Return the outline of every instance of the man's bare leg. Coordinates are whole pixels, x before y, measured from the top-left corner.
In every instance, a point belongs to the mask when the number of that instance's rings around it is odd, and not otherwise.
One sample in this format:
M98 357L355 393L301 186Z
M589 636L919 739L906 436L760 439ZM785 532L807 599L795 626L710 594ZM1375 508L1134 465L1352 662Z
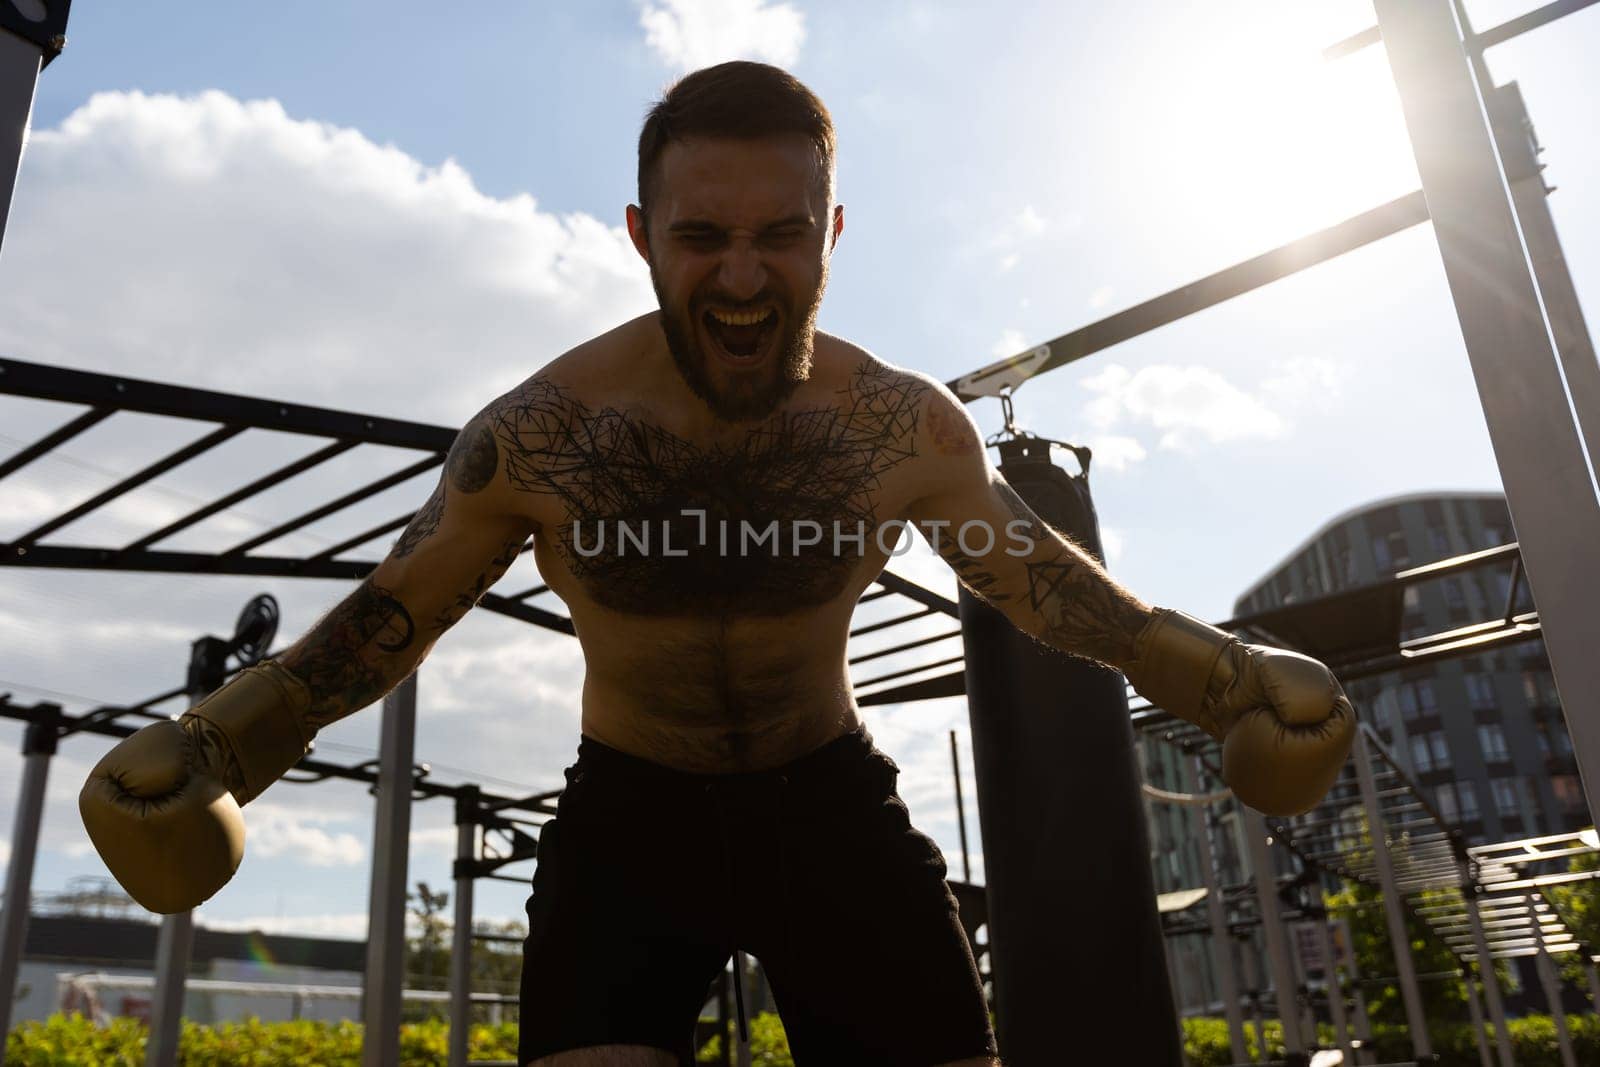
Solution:
M557 1053L532 1061L525 1067L676 1067L677 1058L663 1050L647 1046L631 1045L606 1045ZM988 1067L987 1062L982 1062L980 1067Z
M952 1061L939 1065L939 1067L1002 1067L1000 1059L986 1056L981 1056L957 1061Z

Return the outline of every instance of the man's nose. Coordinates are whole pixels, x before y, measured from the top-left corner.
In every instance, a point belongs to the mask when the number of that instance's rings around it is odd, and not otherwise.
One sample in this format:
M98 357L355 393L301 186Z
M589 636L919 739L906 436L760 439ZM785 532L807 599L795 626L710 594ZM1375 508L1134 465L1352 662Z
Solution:
M767 279L767 270L761 254L753 240L736 238L730 242L721 259L718 280L720 287L732 298L740 301L753 299L764 289Z

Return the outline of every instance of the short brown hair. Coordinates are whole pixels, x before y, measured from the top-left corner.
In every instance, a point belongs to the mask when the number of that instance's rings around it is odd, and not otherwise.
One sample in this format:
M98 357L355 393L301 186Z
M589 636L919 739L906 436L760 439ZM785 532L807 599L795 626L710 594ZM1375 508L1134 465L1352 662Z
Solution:
M649 189L666 145L700 136L747 139L792 133L806 135L817 151L818 164L831 198L836 136L828 109L810 89L783 69L765 64L743 60L727 62L691 73L673 84L648 113L640 135L638 151L638 193L640 210L648 212Z

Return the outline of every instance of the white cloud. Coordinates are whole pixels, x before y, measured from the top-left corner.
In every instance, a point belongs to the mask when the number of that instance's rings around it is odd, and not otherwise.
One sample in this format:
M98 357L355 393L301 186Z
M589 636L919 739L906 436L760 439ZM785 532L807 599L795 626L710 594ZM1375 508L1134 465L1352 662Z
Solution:
M364 863L367 855L364 843L356 834L346 831L327 831L325 825L352 822L355 816L342 812L321 812L267 802L258 802L249 806L247 818L248 835L247 854L262 858L284 857L312 867L354 866Z
M1096 470L1124 471L1132 464L1147 458L1147 452L1139 440L1131 436L1114 434L1102 434L1088 437L1083 443L1092 450L1092 464Z
M1024 335L1018 330L1011 328L1007 328L1002 331L1001 337L991 346L991 354L997 358L1009 357L1025 351L1028 346Z
M1330 360L1318 357L1293 357L1276 364L1272 375L1262 381L1260 388L1262 393L1283 406L1298 407L1309 405L1322 406L1341 397L1346 374L1344 368Z
M1015 253L1009 253L1001 257L998 265L1002 272L1010 271L1017 265L1020 260L1019 254Z
M1011 222L1012 231L1020 238L1036 236L1044 232L1048 223L1032 204L1027 204L1013 218Z
M655 306L646 272L621 230L585 214L552 215L530 196L490 197L453 160L429 167L393 145L376 145L358 131L289 116L275 100L247 102L212 90L189 98L116 91L97 94L55 128L33 130L0 265L0 350L20 358L456 424L492 397L577 341Z
M1123 557L1125 546L1125 541L1121 532L1114 527L1102 526L1099 531L1107 566L1114 566Z
M410 848L413 855L419 852L430 852L437 855L454 856L456 844L457 831L454 826L442 826L422 829L413 829L409 836Z
M1087 300L1088 306L1092 309L1099 309L1107 306L1115 294L1115 290L1109 286L1099 286L1091 293Z
M1132 371L1115 362L1082 383L1095 396L1084 408L1090 424L1104 431L1128 423L1143 424L1160 431L1159 447L1188 451L1197 437L1212 445L1245 439L1272 439L1286 433L1286 421L1259 398L1239 388L1212 369L1203 366L1156 364Z
M639 24L645 31L647 44L663 62L681 71L690 71L732 59L756 59L787 67L796 61L806 37L805 16L791 4L750 0L648 0L641 5Z

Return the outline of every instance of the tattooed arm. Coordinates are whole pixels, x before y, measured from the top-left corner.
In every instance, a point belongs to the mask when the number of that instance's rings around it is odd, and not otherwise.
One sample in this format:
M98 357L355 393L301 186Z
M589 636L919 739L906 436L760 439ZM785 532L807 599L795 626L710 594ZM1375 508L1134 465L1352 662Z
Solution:
M908 516L967 588L1005 614L1019 629L1061 651L1120 668L1134 658L1135 639L1151 617L1151 608L1110 578L1096 561L1077 544L1044 524L987 461L976 426L962 406L946 389L931 388L923 401L916 431L917 479L926 491L911 504Z
M494 429L499 400L466 424L450 449L440 481L380 565L354 591L277 659L280 664L301 679L310 691L309 723L317 729L378 700L414 670L441 634L467 613L512 564L537 525L519 506L509 487Z
M80 811L92 842L121 884L146 908L165 913L184 911L207 899L232 877L243 856L245 829L240 810L305 756L318 729L378 699L414 669L438 635L462 616L513 561L537 523L511 505L489 406L463 430L449 452L441 482L384 561L360 587L281 656L247 668L178 718L150 724L112 749L93 770L80 795Z

